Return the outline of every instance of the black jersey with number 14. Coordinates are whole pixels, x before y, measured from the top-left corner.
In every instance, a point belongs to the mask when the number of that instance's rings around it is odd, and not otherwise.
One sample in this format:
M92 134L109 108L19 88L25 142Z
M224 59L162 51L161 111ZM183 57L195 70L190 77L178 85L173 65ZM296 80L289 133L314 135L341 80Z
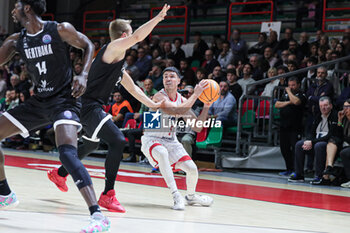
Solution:
M27 65L27 69L35 85L35 95L42 98L53 96L65 89L70 90L72 79L72 68L69 56L68 45L62 41L57 29L57 22L51 21L44 21L43 29L35 34L29 34L26 29L22 29L17 44L17 50L20 54L20 55Z

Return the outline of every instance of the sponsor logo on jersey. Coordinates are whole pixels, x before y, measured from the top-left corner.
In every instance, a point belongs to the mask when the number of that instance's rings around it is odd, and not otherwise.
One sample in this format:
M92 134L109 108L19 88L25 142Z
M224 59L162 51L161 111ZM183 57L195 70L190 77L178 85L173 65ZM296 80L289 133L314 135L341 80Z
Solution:
M47 88L48 84L46 80L40 80L41 84L40 84L38 88L37 86L37 90L39 93L44 92L51 92L55 89L52 87L48 87Z
M72 112L68 110L64 112L64 116L68 119L71 119L72 117Z
M50 35L46 34L47 35L44 35L42 39L43 43L48 44L52 41L52 39Z
M157 112L144 112L143 117L143 125L144 129L160 129L161 127L161 114L158 109Z
M53 54L53 50L52 49L51 44L46 44L48 45L44 45L31 48L25 49L24 50L25 54L27 59L34 59L49 55Z

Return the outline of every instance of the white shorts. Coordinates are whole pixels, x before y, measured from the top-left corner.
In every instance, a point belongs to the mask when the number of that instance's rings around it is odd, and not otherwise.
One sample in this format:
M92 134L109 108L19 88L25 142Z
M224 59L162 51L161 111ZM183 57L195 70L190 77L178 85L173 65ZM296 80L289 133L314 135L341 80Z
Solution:
M152 150L157 146L163 146L167 149L169 157L169 161L174 171L178 170L174 168L178 162L184 162L182 161L192 160L180 142L176 140L170 140L153 137L143 136L141 138L141 150L147 158L149 162L153 167L158 168L158 162L152 155Z

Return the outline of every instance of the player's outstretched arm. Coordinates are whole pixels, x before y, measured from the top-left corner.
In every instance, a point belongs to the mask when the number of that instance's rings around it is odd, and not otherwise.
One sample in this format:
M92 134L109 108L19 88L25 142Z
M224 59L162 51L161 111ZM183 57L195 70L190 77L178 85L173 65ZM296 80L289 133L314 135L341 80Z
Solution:
M108 46L106 51L104 55L104 60L108 63L114 61L116 57L119 57L121 53L125 52L128 49L137 43L145 39L151 32L157 24L163 20L167 14L167 12L170 8L170 5L165 4L159 14L138 28L134 33L129 36L121 38L118 39L111 42Z
M16 44L19 37L19 33L14 33L16 34L13 34L6 39L0 48L0 65L2 65L6 63L13 57L16 52Z
M201 94L204 90L208 88L208 83L206 80L202 80L199 84L197 84L191 97L184 101L184 102L177 106L173 103L169 101L165 101L161 108L164 113L171 115L181 115L186 113L190 110L197 99ZM154 96L154 100L157 102L161 100L165 99L163 94L159 93L158 95L158 93Z
M153 101L148 97L146 95L139 87L134 84L134 82L127 72L123 68L123 77L120 83L125 87L127 91L135 97L135 98L148 107L152 109L156 109L161 107L162 103L163 102L159 102L157 103Z
M92 42L83 34L79 32L69 23L60 23L57 28L59 33L62 40L66 42L70 45L77 48L84 50L83 59L83 70L81 75L73 77L72 95L77 98L81 96L85 92L88 73L93 59L94 50L94 46Z

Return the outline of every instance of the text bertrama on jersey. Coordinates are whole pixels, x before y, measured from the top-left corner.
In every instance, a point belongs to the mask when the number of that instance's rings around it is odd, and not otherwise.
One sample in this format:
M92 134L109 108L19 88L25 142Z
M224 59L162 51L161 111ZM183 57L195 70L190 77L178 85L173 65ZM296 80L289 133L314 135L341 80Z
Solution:
M27 69L35 85L35 94L39 97L43 98L52 96L58 93L64 89L70 86L72 81L72 65L69 56L68 45L62 41L57 29L57 22L45 21L42 30L35 34L28 34L26 29L22 29L17 44L17 51L19 52L21 57L27 65Z

